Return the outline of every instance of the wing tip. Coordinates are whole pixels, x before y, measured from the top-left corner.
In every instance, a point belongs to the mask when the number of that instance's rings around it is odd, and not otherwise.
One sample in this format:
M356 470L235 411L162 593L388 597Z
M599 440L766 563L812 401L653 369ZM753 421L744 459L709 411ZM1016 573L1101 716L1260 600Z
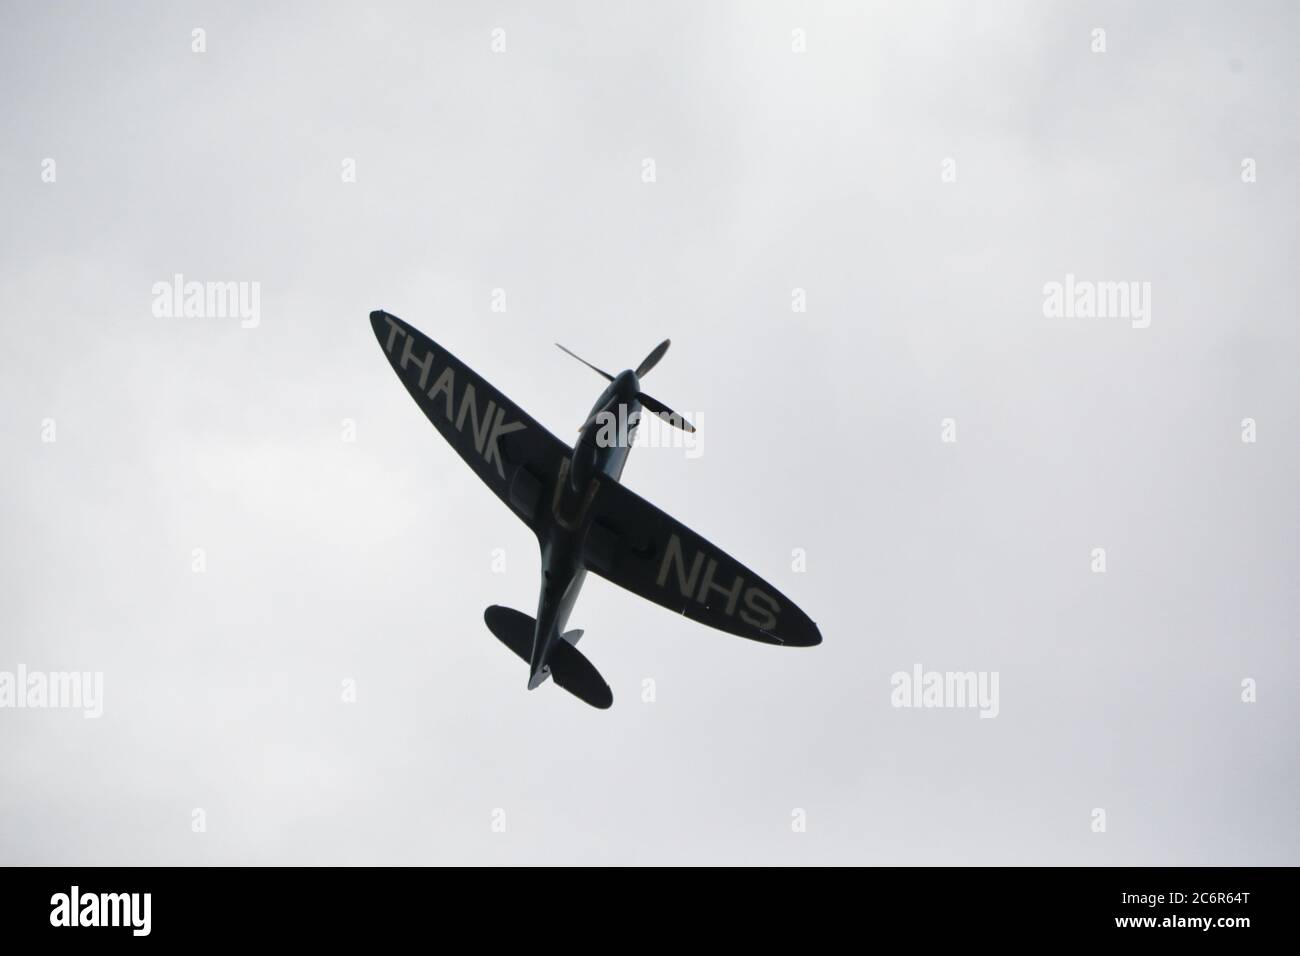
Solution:
M823 640L821 632L818 626L809 617L808 622L811 632L811 643L807 646L816 646L821 644Z
M821 632L815 623L804 615L803 626L789 638L782 641L786 646L795 647L811 647L820 645L823 640Z
M822 636L819 630L814 626L810 634L801 634L794 638L781 641L784 646L791 647L813 647L822 644L823 640Z

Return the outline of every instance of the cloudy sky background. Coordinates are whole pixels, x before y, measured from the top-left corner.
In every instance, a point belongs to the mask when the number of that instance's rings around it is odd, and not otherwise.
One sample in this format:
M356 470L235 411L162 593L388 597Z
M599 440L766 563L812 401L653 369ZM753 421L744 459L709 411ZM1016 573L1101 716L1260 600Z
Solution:
M566 4L4 4L0 46L0 438L0 669L103 671L105 715L0 709L0 863L473 863L1297 864L1300 391L1295 271L1298 250L1296 9L1288 3L590 3ZM488 603L536 608L536 541L440 440L391 373L367 322L376 307L411 321L569 441L603 383L551 346L557 340L607 369L633 365L663 336L675 343L646 390L700 421L703 455L637 448L624 481L772 581L817 620L826 643L809 651L764 647L707 630L592 577L571 620L616 697L602 714L550 686L526 693L527 670L482 625ZM890 707L890 675L914 666L1000 673L1000 715ZM1042 287L1065 277L1151 282L1152 321L1044 318ZM172 277L261 282L261 320L154 318L151 287ZM1090 572L1092 548L1107 548L1107 574ZM1257 160L1258 182L1241 182L1242 158ZM1258 442L1240 441L1244 417L1258 421ZM1258 681L1258 702L1241 702L1242 679ZM942 419L956 420L957 443L940 442Z

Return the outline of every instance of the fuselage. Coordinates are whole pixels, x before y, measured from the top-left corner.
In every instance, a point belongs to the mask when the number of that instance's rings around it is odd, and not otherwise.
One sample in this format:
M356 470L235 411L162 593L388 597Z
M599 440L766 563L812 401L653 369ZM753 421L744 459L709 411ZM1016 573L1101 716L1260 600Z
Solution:
M549 674L548 658L555 641L563 639L564 630L587 573L582 558L583 546L590 523L585 510L598 475L618 480L623 472L641 410L638 379L634 372L628 369L615 377L596 401L561 475L557 479L551 503L553 512L549 530L541 545L541 586L528 685L531 690L541 684Z

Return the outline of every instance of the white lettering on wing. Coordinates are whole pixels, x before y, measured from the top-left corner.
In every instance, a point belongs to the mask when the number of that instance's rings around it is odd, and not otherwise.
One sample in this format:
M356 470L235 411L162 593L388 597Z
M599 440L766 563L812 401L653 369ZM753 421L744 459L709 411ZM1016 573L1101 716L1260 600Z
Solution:
M468 419L474 450L486 463L494 466L500 478L506 478L499 442L503 436L526 429L526 425L518 421L506 422L507 409L499 405L496 399L489 398L484 408L480 409L478 398L480 392L491 393L491 388L479 379L477 388L475 375L462 366L460 370L463 383L458 406L456 400L457 378L455 367L445 364L425 394L433 409L441 413L449 428L453 428L458 435L463 433ZM410 378L419 368L419 388L423 391L434 369L435 350L426 347L422 358L417 355L418 338L403 330L390 318L386 316L390 331L386 345L391 360L397 334L405 336L400 356L393 364L398 373Z
M690 563L689 573L681 540L677 534L670 534L655 582L660 588L673 587L680 597L691 600L707 609L715 607L708 600L713 592L727 601L716 608L729 618L734 617L742 598L744 606L739 615L743 622L768 633L776 628L780 606L774 597L756 585L745 586L745 578L738 573L728 588L713 580L720 564L718 560L707 555L704 549L696 549Z

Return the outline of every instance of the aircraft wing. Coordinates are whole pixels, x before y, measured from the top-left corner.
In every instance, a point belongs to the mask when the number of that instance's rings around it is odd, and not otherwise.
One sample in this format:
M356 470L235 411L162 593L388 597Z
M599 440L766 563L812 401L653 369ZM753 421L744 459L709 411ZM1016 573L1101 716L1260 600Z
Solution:
M382 350L411 396L439 432L490 489L537 534L548 520L545 492L572 450L466 365L403 320L382 311L371 312L371 323Z
M588 509L592 519L584 548L584 563L592 571L627 590L706 625L755 641L792 646L812 646L822 642L816 623L774 587L697 534L617 482L602 479Z

